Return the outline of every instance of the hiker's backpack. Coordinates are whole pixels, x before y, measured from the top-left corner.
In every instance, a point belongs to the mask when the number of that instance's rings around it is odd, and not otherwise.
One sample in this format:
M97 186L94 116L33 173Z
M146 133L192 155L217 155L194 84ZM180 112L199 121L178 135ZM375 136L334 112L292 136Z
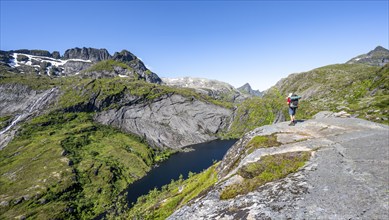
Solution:
M302 97L299 96L291 96L290 99L290 107L294 107L297 108L298 106L299 99Z

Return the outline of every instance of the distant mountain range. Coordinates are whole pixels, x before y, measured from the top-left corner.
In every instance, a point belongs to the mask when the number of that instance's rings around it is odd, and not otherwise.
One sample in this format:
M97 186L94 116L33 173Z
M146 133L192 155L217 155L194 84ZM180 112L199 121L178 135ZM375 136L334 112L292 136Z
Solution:
M217 99L235 102L241 102L246 99L250 97L256 96L260 96L261 92L252 90L249 84L247 82L244 86L237 89L231 85L227 83L216 80L212 80L203 78L185 77L179 78L162 78L163 84L170 86L195 89L199 93L208 95ZM249 90L245 90L248 86Z

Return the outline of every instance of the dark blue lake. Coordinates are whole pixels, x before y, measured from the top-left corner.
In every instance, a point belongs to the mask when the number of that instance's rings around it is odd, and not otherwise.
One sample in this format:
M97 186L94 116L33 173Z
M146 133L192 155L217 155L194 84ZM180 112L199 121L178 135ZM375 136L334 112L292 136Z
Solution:
M153 168L146 176L130 185L127 191L127 199L129 205L136 202L138 197L147 193L154 188L160 189L162 186L170 183L172 179L177 180L181 173L185 179L187 178L189 171L198 173L211 166L213 162L221 160L227 151L237 140L216 140L214 141L188 146L189 147L194 149L194 151L178 153L173 155L167 160L163 162L157 167Z

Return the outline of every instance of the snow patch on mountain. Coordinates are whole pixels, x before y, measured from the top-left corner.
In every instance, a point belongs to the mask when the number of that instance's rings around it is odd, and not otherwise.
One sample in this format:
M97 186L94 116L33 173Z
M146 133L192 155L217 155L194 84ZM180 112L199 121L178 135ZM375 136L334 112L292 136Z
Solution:
M22 64L32 66L41 67L38 65L32 65L32 60L35 60L39 62L46 62L51 64L51 66L53 66L60 67L64 65L69 61L73 61L90 63L92 62L91 60L75 59L70 59L64 60L47 57L41 56L37 56L28 54L18 53L14 53L10 55L14 58L13 59L10 65L14 67L17 67L21 65ZM28 61L18 61L17 59L18 55L22 55L28 57Z

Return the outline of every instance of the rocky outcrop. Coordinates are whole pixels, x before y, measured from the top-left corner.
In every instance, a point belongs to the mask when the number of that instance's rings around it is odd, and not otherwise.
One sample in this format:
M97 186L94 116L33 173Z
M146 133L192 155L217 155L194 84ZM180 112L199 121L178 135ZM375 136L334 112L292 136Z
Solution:
M165 147L177 149L188 145L205 142L216 139L216 134L229 126L232 110L227 109L191 98L187 98L180 95L167 95L152 101L149 101L134 97L130 101L130 97L128 97L129 106L125 106L118 109L114 109L97 113L95 120L103 124L113 126L119 128L124 131L135 134L146 139L150 145L160 147Z
M62 58L66 60L67 59L74 59L89 60L93 62L96 62L104 60L110 59L111 57L108 51L105 49L85 48L86 47L80 48L76 47L71 49L66 50Z
M263 95L263 93L258 90L253 90L250 85L251 84L247 83L242 86L236 89L239 90L241 92L252 95L253 96L258 96L262 97Z
M340 118L328 113L320 114L314 120L301 121L294 126L288 126L286 122L258 128L248 133L231 148L222 161L218 168L219 181L208 193L195 199L172 214L168 219L330 219L387 219L389 209L387 192L389 178L388 161L388 140L389 127L384 125L353 118ZM242 181L242 177L237 174L238 169L250 163L261 160L262 156L302 151L311 152L311 158L301 169L285 178L260 186L250 193L226 200L220 200L220 193L227 186ZM246 146L253 137L273 134L277 137L277 141L281 143L279 147L259 148L251 152L247 151Z
M126 50L122 50L121 52L115 52L115 54L113 56L113 60L115 60L123 62L128 63L132 61L137 59L137 57L133 54L130 52Z
M350 64L358 63L367 64L373 66L383 66L387 63L389 63L389 50L380 46L378 46L373 50L371 51L366 54L360 55L354 58L345 63Z
M67 61L63 66L64 69L63 72L64 75L72 75L77 74L93 65L91 62L75 61Z
M55 51L52 53L52 57L55 59L60 59L61 58L60 53L59 51Z
M19 50L14 50L9 52L14 53L19 53L32 55L37 56L52 57L52 55L49 51L43 50L31 50L25 49L21 49Z
M11 57L9 52L0 50L0 63L9 63L11 58L13 57Z
M158 83L158 84L162 82L158 75L147 69L143 62L134 55L128 51L127 50L123 50L120 52L116 52L112 58L114 60L119 61L126 64L132 68L140 77L144 79L148 82L154 83Z

